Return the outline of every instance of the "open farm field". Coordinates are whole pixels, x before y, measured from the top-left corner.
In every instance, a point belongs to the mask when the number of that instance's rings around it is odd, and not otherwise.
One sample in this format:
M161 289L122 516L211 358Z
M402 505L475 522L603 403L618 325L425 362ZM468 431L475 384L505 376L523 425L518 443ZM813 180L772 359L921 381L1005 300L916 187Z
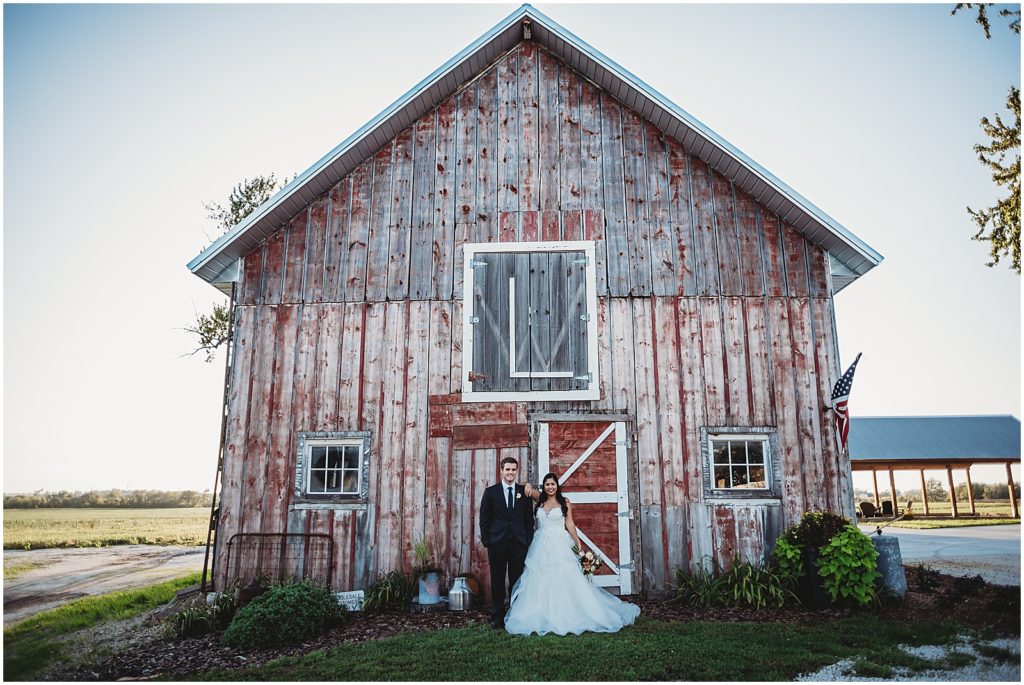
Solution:
M978 516L995 516L1005 518L1012 518L1012 507L1009 500L975 500L975 510ZM952 509L950 501L942 502L929 502L929 515L944 514L950 514ZM968 501L958 499L957 504L958 514L963 515L970 512L970 506ZM915 515L923 515L925 510L922 502L916 500L913 505L912 510Z
M206 507L190 508L140 509L111 508L25 509L4 509L4 549L35 549L67 547L94 547L127 544L186 545L205 544L210 512Z

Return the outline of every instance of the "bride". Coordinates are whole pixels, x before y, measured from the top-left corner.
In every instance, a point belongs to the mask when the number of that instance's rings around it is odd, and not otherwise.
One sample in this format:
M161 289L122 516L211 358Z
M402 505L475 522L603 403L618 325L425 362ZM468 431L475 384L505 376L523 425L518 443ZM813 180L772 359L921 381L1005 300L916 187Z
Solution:
M563 496L555 474L549 473L543 478L542 493L528 488L527 494L537 500L536 531L526 556L524 572L512 589L510 609L505 619L505 627L509 633L527 635L532 633L579 634L585 631L614 632L634 622L640 611L639 607L622 601L587 580L571 547L573 542L582 550L572 517L572 504Z

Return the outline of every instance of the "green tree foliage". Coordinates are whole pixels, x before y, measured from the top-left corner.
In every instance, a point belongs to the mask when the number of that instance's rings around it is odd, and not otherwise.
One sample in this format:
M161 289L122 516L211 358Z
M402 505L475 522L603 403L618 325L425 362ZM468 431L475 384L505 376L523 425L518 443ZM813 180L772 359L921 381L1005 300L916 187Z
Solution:
M257 176L252 179L244 179L232 189L226 205L216 202L203 203L209 220L213 221L221 234L226 232L242 221L271 197L278 188L278 180L273 173L266 176ZM196 336L198 340L198 344L191 354L204 353L207 364L212 361L217 350L227 342L230 328L230 316L229 307L225 304L215 304L209 314L196 313L196 321L191 325L185 327L186 331ZM282 182L281 187L294 180L294 176Z
M4 509L53 508L160 508L209 507L211 502L211 494L209 490L202 492L190 490L178 491L109 489L109 490L44 492L40 491L30 494L4 495Z
M980 124L988 142L973 146L979 162L990 171L995 184L1007 192L993 206L977 210L966 207L978 229L971 239L990 243L990 267L998 264L1001 258L1009 257L1012 269L1021 274L1020 253L1021 222L1020 217L1020 142L1021 136L1020 113L1020 89L1011 85L1006 102L1006 109L1012 117L1012 123L1004 122L1001 114L995 114L991 121L987 116L981 119ZM991 26L987 11L992 3L959 3L950 14L955 14L960 10L977 10L976 21L982 28L987 39L991 39ZM1002 9L997 15L1009 19L1008 28L1015 34L1020 35L1020 10Z

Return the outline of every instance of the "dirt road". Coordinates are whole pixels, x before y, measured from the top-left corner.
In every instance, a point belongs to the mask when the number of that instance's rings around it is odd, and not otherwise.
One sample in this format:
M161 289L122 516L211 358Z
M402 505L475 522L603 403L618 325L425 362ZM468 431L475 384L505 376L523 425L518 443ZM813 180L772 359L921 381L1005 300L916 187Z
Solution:
M4 625L8 626L41 611L56 607L78 598L148 585L202 570L205 547L128 545L100 548L50 549L24 551L18 550L4 550L4 566L30 564L37 566L5 582L3 591Z

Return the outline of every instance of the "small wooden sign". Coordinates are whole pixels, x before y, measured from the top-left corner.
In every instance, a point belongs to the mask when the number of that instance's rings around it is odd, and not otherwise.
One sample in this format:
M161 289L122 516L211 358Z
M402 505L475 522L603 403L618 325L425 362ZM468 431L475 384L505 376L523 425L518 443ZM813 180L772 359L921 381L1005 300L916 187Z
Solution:
M364 598L364 591L358 590L356 591L342 592L334 593L337 603L350 611L360 611Z

